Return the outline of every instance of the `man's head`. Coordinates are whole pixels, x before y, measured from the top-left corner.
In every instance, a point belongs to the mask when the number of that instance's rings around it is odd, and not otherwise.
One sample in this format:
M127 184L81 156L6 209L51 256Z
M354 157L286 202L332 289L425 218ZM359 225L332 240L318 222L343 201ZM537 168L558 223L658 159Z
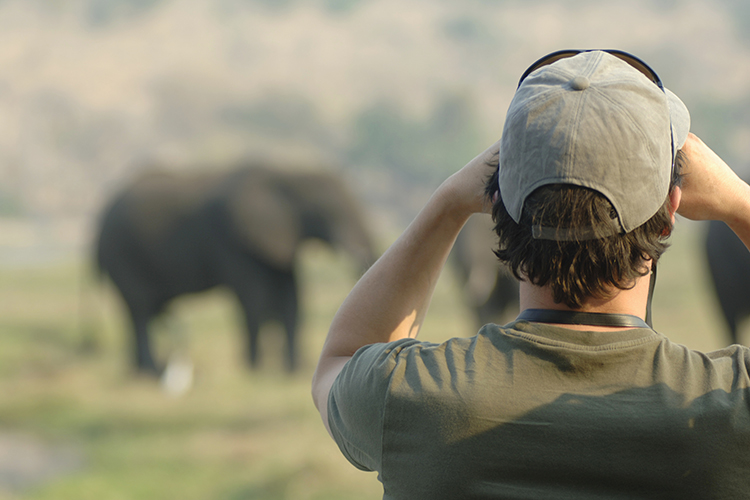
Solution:
M610 286L629 288L636 278L649 272L644 261L657 259L666 247L665 240L671 229L669 198L677 152L687 138L690 123L688 110L676 96L662 87L658 77L643 63L632 56L601 51L586 51L576 55L568 54L550 64L534 63L539 67L523 77L507 114L500 151L499 170L488 186L488 191L499 194L493 213L500 238L499 258L509 264L514 272L541 286L550 284L556 301L578 308L587 296L601 297Z

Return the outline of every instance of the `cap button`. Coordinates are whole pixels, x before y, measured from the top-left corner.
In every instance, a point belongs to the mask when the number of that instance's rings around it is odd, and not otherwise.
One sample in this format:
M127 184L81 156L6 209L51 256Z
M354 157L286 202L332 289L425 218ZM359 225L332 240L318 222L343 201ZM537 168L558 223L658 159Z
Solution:
M589 79L583 76L577 76L570 81L570 85L573 90L581 91L587 89L590 85Z

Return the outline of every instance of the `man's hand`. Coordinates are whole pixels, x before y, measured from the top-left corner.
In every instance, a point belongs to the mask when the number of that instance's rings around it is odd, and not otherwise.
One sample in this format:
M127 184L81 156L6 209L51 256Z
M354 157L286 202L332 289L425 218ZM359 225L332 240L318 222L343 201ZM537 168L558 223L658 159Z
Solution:
M485 185L488 178L496 168L499 155L500 139L483 152L478 155L444 182L438 192L444 194L454 206L453 210L458 216L467 213L491 213L493 200L488 200L485 195Z
M719 156L714 152L700 139L691 133L688 137L682 149L685 154L686 160L683 170L682 196L677 213L691 220L724 220L738 209L737 205L747 200L749 193L747 184L741 180Z
M682 150L687 158L682 172L683 178L681 198L677 213L691 220L720 220L728 224L750 249L750 186L738 177L723 160L695 135L690 133Z

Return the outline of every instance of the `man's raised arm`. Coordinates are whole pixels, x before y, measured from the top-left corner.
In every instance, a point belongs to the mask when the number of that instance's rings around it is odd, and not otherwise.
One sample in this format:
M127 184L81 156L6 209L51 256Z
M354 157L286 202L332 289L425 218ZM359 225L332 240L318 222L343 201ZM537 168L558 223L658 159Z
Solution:
M494 172L488 163L497 156L499 140L440 185L419 214L399 238L363 276L349 294L334 317L313 378L312 387L313 398L327 428L327 400L333 382L344 365L359 348L374 343L391 341L416 336L425 316L437 281L456 238L462 227L473 213L490 210L491 204L484 196L486 179Z

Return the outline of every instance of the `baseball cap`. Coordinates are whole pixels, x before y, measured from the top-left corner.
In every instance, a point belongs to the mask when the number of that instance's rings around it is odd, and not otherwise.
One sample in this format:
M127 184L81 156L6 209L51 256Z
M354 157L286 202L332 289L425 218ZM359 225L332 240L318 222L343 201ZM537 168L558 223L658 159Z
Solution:
M522 79L508 110L501 140L498 182L501 196L507 211L514 221L520 224L526 198L538 187L553 184L569 184L593 189L606 197L615 209L610 228L579 232L573 235L549 228L535 228L534 236L541 239L578 240L629 232L646 222L659 210L668 195L676 152L685 143L690 127L690 116L686 107L678 97L617 55L601 50L576 52L532 71Z

